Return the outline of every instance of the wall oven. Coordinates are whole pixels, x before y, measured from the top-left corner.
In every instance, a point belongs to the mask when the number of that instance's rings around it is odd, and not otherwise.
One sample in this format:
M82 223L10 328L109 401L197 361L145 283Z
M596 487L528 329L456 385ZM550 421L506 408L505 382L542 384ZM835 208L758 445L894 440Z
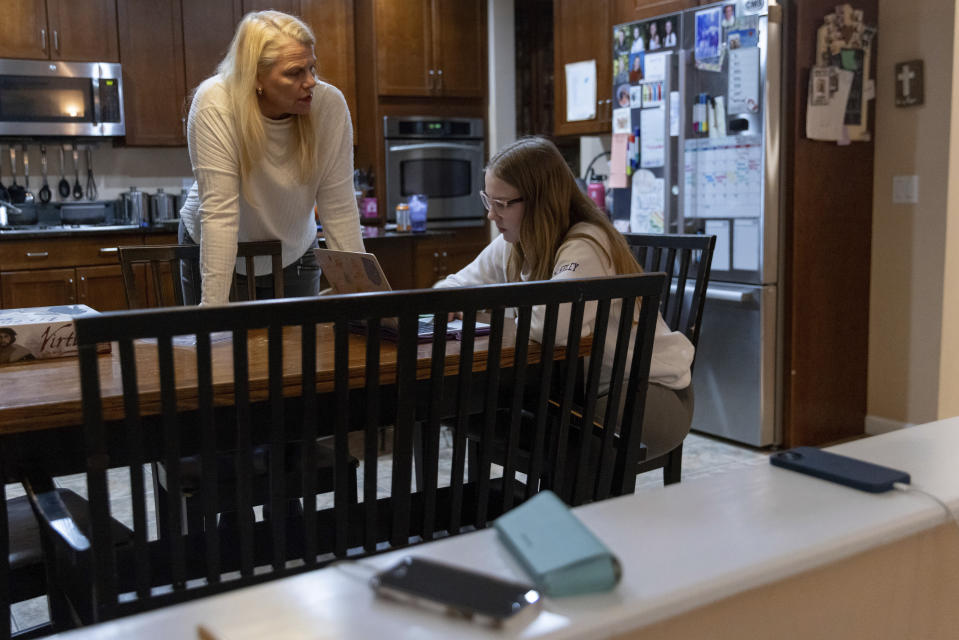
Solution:
M120 64L0 59L0 136L121 136L125 134L121 69Z
M482 218L486 215L478 193L483 187L484 149L483 119L477 118L446 118L385 116L384 122L386 202L388 221L395 222L395 206L414 194L425 194L428 198L428 215L430 223Z

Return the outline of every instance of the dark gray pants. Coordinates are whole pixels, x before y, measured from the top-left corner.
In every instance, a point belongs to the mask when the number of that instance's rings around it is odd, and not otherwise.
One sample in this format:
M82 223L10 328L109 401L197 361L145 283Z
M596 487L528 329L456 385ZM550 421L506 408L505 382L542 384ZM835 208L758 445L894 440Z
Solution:
M694 407L694 398L692 384L684 389L675 390L652 382L648 384L642 431L642 442L647 446L647 459L656 457L672 450L682 442L690 430ZM596 416L603 416L606 409L607 395L597 398ZM620 402L619 415L622 415L625 402L625 393Z
M320 269L312 249L318 247L318 243L315 239L313 245L297 260L283 269L284 289L284 297L305 297L318 295L320 288ZM199 300L199 295L194 289L194 283L199 282L199 274L193 274L189 265L181 263L182 277L181 282L185 301ZM255 277L256 299L276 298L273 291L273 282L272 273ZM180 244L196 244L181 220L178 230L178 240ZM236 274L238 294L241 301L247 298L247 276Z

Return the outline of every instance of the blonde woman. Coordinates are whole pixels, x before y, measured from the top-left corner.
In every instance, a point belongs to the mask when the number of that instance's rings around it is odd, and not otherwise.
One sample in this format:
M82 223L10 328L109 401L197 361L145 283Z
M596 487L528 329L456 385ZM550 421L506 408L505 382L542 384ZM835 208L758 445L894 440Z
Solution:
M314 36L309 27L296 17L275 11L262 11L245 15L217 72L195 90L188 121L188 146L195 182L180 213L179 242L200 244L202 285L201 305L227 303L234 266L243 272L235 257L238 241L277 239L281 241L286 296L313 296L319 291L319 271L311 249L316 245L316 225L313 212L315 204L329 249L364 251L353 187L353 147L351 118L341 91L315 78ZM270 260L255 264L257 280L269 288Z
M449 287L536 280L588 278L642 272L623 237L589 198L579 190L572 173L555 145L542 137L527 137L506 146L491 159L485 174L485 190L480 194L490 219L501 233L473 262L435 286ZM682 442L691 425L693 398L690 383L690 369L694 348L681 332L672 332L660 316L657 320L642 438L651 457L667 452ZM614 329L609 332L599 392L607 395L616 337ZM542 336L544 309L534 308L530 334L535 341ZM595 321L594 303L585 310L582 335L591 335ZM561 317L556 336L558 344L565 340L569 320ZM620 312L619 304L611 306L609 327L618 327ZM600 401L598 416L605 410L605 402Z

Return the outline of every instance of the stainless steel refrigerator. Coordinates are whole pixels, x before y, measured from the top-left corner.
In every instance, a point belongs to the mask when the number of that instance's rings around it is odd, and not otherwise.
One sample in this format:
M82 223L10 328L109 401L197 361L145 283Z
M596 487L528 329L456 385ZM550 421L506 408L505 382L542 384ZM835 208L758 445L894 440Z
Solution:
M613 221L621 231L716 234L717 239L694 372L695 408L693 429L755 446L768 446L781 442L782 303L778 285L782 277L781 193L779 183L784 157L781 147L782 0L730 0L614 27L614 100L611 175Z

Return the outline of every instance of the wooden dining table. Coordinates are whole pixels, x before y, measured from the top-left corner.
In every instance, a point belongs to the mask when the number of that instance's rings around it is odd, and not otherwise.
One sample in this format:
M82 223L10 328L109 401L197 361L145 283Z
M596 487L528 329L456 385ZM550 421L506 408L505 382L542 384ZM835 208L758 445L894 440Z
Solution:
M0 366L0 442L12 440L20 442L19 453L0 445L7 479L14 479L19 462L15 458L26 448L42 447L61 434L77 437L83 421L78 361L74 356ZM160 414L160 380L157 363L158 349L155 339L134 341L141 416ZM198 408L195 335L173 337L177 410L188 411ZM233 333L211 334L214 404L222 408L234 404L233 366ZM98 356L103 416L106 421L122 420L124 411L119 349L114 342L110 351ZM249 369L249 396L251 403L269 399L267 330L249 331L247 338ZM283 331L283 396L292 398L303 394L300 364L301 336L299 327L286 327ZM317 324L316 329L316 388L318 393L332 392L334 383L334 340L332 324ZM349 336L349 387L360 390L366 383L366 335L352 331ZM396 382L397 344L384 338L380 345L380 379L382 386ZM506 369L514 367L515 325L506 322L499 367ZM431 378L432 343L421 343L418 348L416 376L419 381ZM444 371L448 377L459 371L461 342L451 338L446 344ZM488 337L477 336L474 344L472 372L482 372L486 369ZM529 342L527 364L540 363L541 344ZM591 342L585 337L579 344L579 356L587 356ZM553 361L565 360L566 348L557 345L553 354Z

